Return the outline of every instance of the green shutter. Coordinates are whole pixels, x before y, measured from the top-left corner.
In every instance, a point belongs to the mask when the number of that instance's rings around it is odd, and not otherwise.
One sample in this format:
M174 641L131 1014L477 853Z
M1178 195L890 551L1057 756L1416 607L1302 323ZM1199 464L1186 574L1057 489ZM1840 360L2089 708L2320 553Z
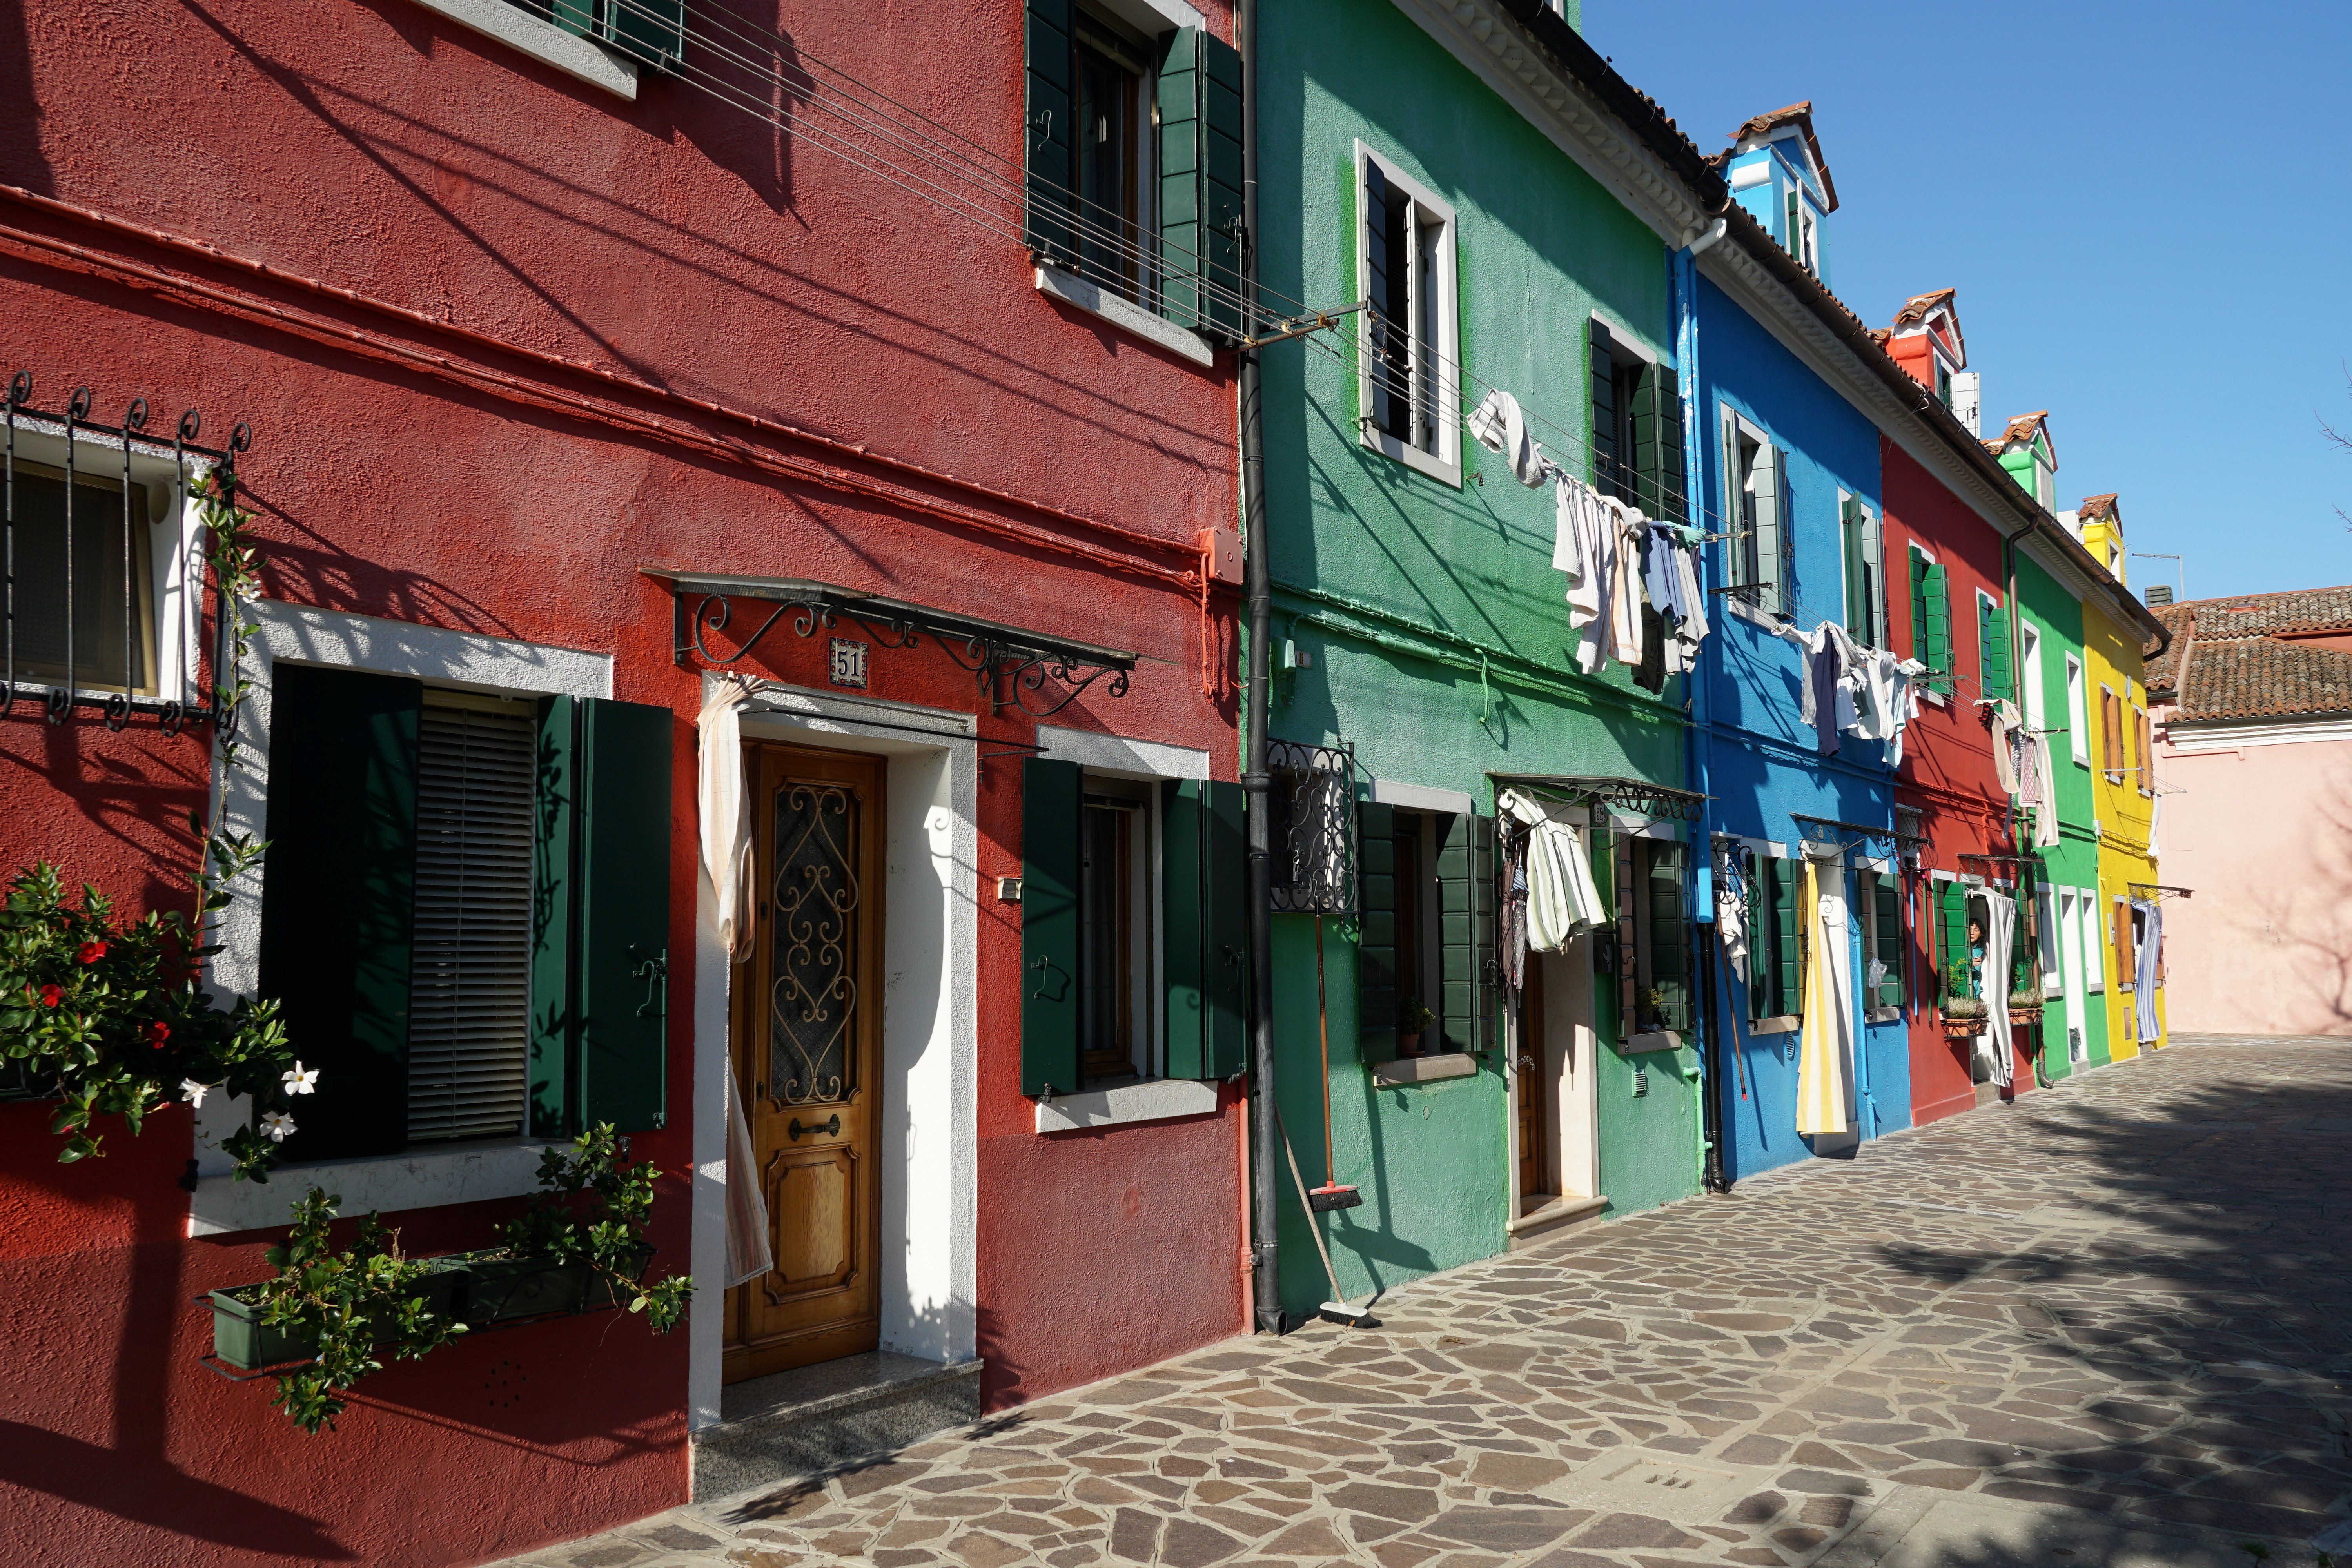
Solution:
M1619 418L1614 356L1604 330L1596 322L1590 328L1592 471L1592 486L1605 494L1620 495L1622 455L1619 447Z
M1031 1096L1072 1092L1079 1087L1079 975L1082 769L1075 763L1032 756L1024 763L1022 933L1022 1093Z
M2015 700L2009 618L2001 606L1989 598L1979 598L1979 636L1981 695L1988 700Z
M655 69L672 68L682 57L684 46L685 0L604 0L608 6L609 24L604 36L617 50ZM582 0L555 0L558 5L576 8Z
M1688 513L1683 500L1684 444L1680 387L1674 366L1653 363L1643 367L1636 397L1633 423L1636 476L1636 504L1651 518L1682 522Z
M1768 614L1787 614L1787 569L1788 531L1783 526L1781 479L1784 473L1778 447L1767 444L1759 448L1754 474L1755 503L1755 557L1758 566L1756 606Z
M1777 859L1771 861L1774 901L1774 977L1773 1016L1788 1016L1802 1011L1802 953L1801 939L1801 867L1795 860Z
M1906 959L1902 923L1902 900L1900 881L1894 876L1882 875L1874 879L1873 917L1874 921L1875 955L1885 963L1885 971L1877 989L1877 1005L1885 1008L1905 1006L1905 981Z
M1025 74L1026 216L1025 241L1032 253L1055 266L1076 266L1076 247L1074 225L1076 177L1074 0L1026 0L1024 28Z
M1485 1052L1492 1048L1495 1037L1489 975L1494 955L1494 820L1474 811L1443 816L1436 862L1440 893L1441 1005L1438 1011L1446 1051Z
M671 787L674 768L676 716L666 707L588 698L578 701L579 828L575 840L579 920L573 951L577 1017L573 1056L582 1126L609 1121L621 1133L660 1128L666 1121L672 841Z
M285 1144L289 1157L313 1160L397 1153L406 1143L407 1069L421 685L415 679L279 663L273 673L259 969L259 992L281 999L289 1040L306 1066L321 1069L316 1090L292 1106L299 1130Z
M1910 657L1919 663L1932 667L1928 637L1928 618L1926 584L1927 563L1923 554L1915 546L1908 549L1910 623L1909 635Z
M1664 1027L1686 1030L1692 1027L1689 1005L1690 955L1684 884L1685 849L1679 842L1649 840L1647 899L1651 984L1663 995L1660 1012Z
M1972 995L1977 994L1968 932L1968 888L1963 884L1948 880L1938 888L1939 960L1938 990L1944 995Z
M1165 273L1163 312L1173 321L1227 342L1241 337L1244 326L1238 302L1243 283L1239 237L1242 207L1242 72L1237 50L1201 28L1180 28L1168 35L1161 52L1158 82L1161 258Z
M1392 293L1390 275L1395 268L1409 268L1409 258L1390 256L1388 223L1389 191L1380 164L1367 157L1364 167L1363 223L1370 309L1359 348L1370 393L1370 405L1363 411L1380 432L1391 432L1395 427L1396 396L1390 384L1392 370L1402 360L1395 348L1398 335L1409 331L1409 323L1391 318Z
M1163 784L1163 904L1165 938L1167 1076L1219 1080L1240 1071L1244 1062L1246 984L1242 792L1238 784L1186 780Z
M1936 673L1928 679L1928 689L1948 694L1953 690L1955 679L1950 625L1948 568L1931 562L1925 567L1924 599L1928 654L1923 660Z
M1841 500L1841 535L1844 570L1845 627L1857 642L1868 644L1871 639L1868 584L1863 539L1862 509L1858 498L1845 496Z
M1393 805L1366 801L1358 806L1358 868L1360 906L1358 964L1358 1002L1360 1057L1367 1064L1394 1060L1399 1053L1397 884Z
M533 1137L562 1138L573 1134L571 1062L575 1015L572 958L578 885L572 872L578 818L578 703L572 697L553 697L541 702L535 788L528 1124Z

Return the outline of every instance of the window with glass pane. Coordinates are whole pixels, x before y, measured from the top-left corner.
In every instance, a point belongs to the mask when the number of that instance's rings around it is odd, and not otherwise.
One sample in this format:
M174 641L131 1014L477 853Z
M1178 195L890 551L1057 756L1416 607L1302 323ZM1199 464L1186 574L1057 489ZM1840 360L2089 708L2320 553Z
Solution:
M1081 1070L1088 1086L1150 1072L1150 806L1146 791L1125 781L1087 777L1081 820L1079 1013Z
M77 474L71 488L69 563L68 488L63 470L18 460L13 471L11 636L15 680L66 682L69 634L75 688L152 692L154 689L150 547L152 487L132 483L127 493L119 480Z
M1153 163L1150 47L1114 22L1083 10L1076 15L1076 133L1080 273L1089 280L1144 302L1152 284L1146 264L1144 237L1150 231L1147 205Z

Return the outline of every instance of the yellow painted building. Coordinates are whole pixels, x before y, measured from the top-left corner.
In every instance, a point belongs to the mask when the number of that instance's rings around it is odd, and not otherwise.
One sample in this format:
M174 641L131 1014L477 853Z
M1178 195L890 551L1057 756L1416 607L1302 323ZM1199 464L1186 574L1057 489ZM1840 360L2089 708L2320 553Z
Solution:
M2116 623L2088 596L2084 600L2084 699L2099 842L2097 854L2108 1051L2117 1060L2140 1054L2135 973L2142 930L2132 902L2157 899L2158 862L2148 854L2158 784L2142 647L2135 629ZM2120 585L2125 584L2126 553L2116 495L2088 498L2067 520L2089 552ZM2164 1003L2160 985L2155 1005L2158 1033L2150 1048L2164 1045Z

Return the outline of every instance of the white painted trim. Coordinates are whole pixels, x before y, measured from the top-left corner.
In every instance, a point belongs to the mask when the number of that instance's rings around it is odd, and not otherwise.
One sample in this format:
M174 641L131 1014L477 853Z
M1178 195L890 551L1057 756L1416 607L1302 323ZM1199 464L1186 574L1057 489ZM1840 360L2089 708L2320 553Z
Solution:
M1370 782L1370 801L1414 809L1467 815L1474 810L1473 797L1465 792L1424 786L1376 777Z
M1590 321L1606 333L1613 348L1632 354L1653 365L1659 363L1659 354L1635 338L1628 329L1623 328L1596 309L1591 312Z
M1449 1079L1475 1076L1479 1069L1475 1058L1468 1053L1455 1052L1413 1058L1400 1058L1385 1062L1372 1064L1372 1080L1376 1088L1439 1081Z
M1060 1096L1035 1103L1035 1132L1044 1134L1209 1114L1218 1110L1218 1089L1215 1083L1184 1079L1163 1079Z
M1205 750L1042 724L1035 730L1045 757L1075 763L1090 770L1150 778L1207 780L1210 776L1210 755Z
M1368 165L1378 163L1385 182L1436 218L1443 227L1436 262L1437 278L1422 285L1436 293L1438 311L1433 352L1436 357L1436 416L1433 421L1438 450L1433 454L1396 439L1369 424L1372 405L1369 331L1358 334L1357 362L1358 413L1356 426L1360 447L1391 458L1458 489L1462 486L1461 342L1457 254L1458 217L1453 206L1396 167L1395 161L1356 140L1352 145L1355 187L1353 250L1359 300L1370 299L1369 255L1365 237L1370 216L1364 202Z
M1204 28L1206 25L1204 15L1182 0L1098 0L1104 8L1146 35L1153 35L1171 27Z
M1795 1033L1801 1027L1801 1015L1787 1015L1751 1022L1748 1027L1751 1036L1765 1036Z
M2227 725L2189 725L2175 717L2167 727L2166 749L2169 753L2190 754L2231 751L2241 747L2297 743L2339 743L2352 741L2352 721L2339 719Z
M420 1150L397 1156L285 1167L280 1179L264 1185L223 1175L200 1176L187 1230L191 1237L287 1226L291 1195L313 1184L330 1188L341 1197L341 1212L352 1215L373 1210L392 1212L523 1195L537 1191L541 1152L553 1145L544 1141L520 1139L460 1148Z
M1094 315L1129 333L1206 368L1214 366L1214 351L1206 340L1115 292L1055 268L1039 266L1034 272L1034 288L1041 293Z
M411 677L446 686L504 695L608 697L612 688L611 656L260 599L245 606L255 630L250 645L249 692L238 713L239 769L225 775L216 744L213 763L214 790L224 805L224 830L266 838L274 672L279 661ZM257 864L227 888L231 902L222 914L216 936L223 947L206 969L207 990L220 1001L252 994L257 985L264 868ZM189 1230L234 1223L238 1210L222 1210L212 1178L227 1176L232 1167L220 1142L250 1121L250 1100L219 1094L194 1113L199 1185L191 1201ZM376 1206L393 1210L472 1200L437 1195L446 1190L441 1177L425 1169L407 1199L386 1184ZM280 1201L305 1167L292 1166L289 1182L274 1186Z
M631 101L637 98L638 66L635 60L615 54L503 0L415 0L419 5L475 32L492 38L580 80Z

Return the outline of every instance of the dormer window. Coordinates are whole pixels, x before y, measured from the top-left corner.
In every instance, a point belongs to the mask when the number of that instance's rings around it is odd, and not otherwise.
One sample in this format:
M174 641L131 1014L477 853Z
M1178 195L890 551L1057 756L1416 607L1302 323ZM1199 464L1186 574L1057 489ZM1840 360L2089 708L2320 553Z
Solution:
M2046 510L2054 508L2055 491L2054 466L2045 451L2037 447L2033 454L2034 492L2037 502Z
M1936 365L1935 377L1935 395L1939 402L1949 407L1952 404L1952 374L1949 368L1938 359Z

